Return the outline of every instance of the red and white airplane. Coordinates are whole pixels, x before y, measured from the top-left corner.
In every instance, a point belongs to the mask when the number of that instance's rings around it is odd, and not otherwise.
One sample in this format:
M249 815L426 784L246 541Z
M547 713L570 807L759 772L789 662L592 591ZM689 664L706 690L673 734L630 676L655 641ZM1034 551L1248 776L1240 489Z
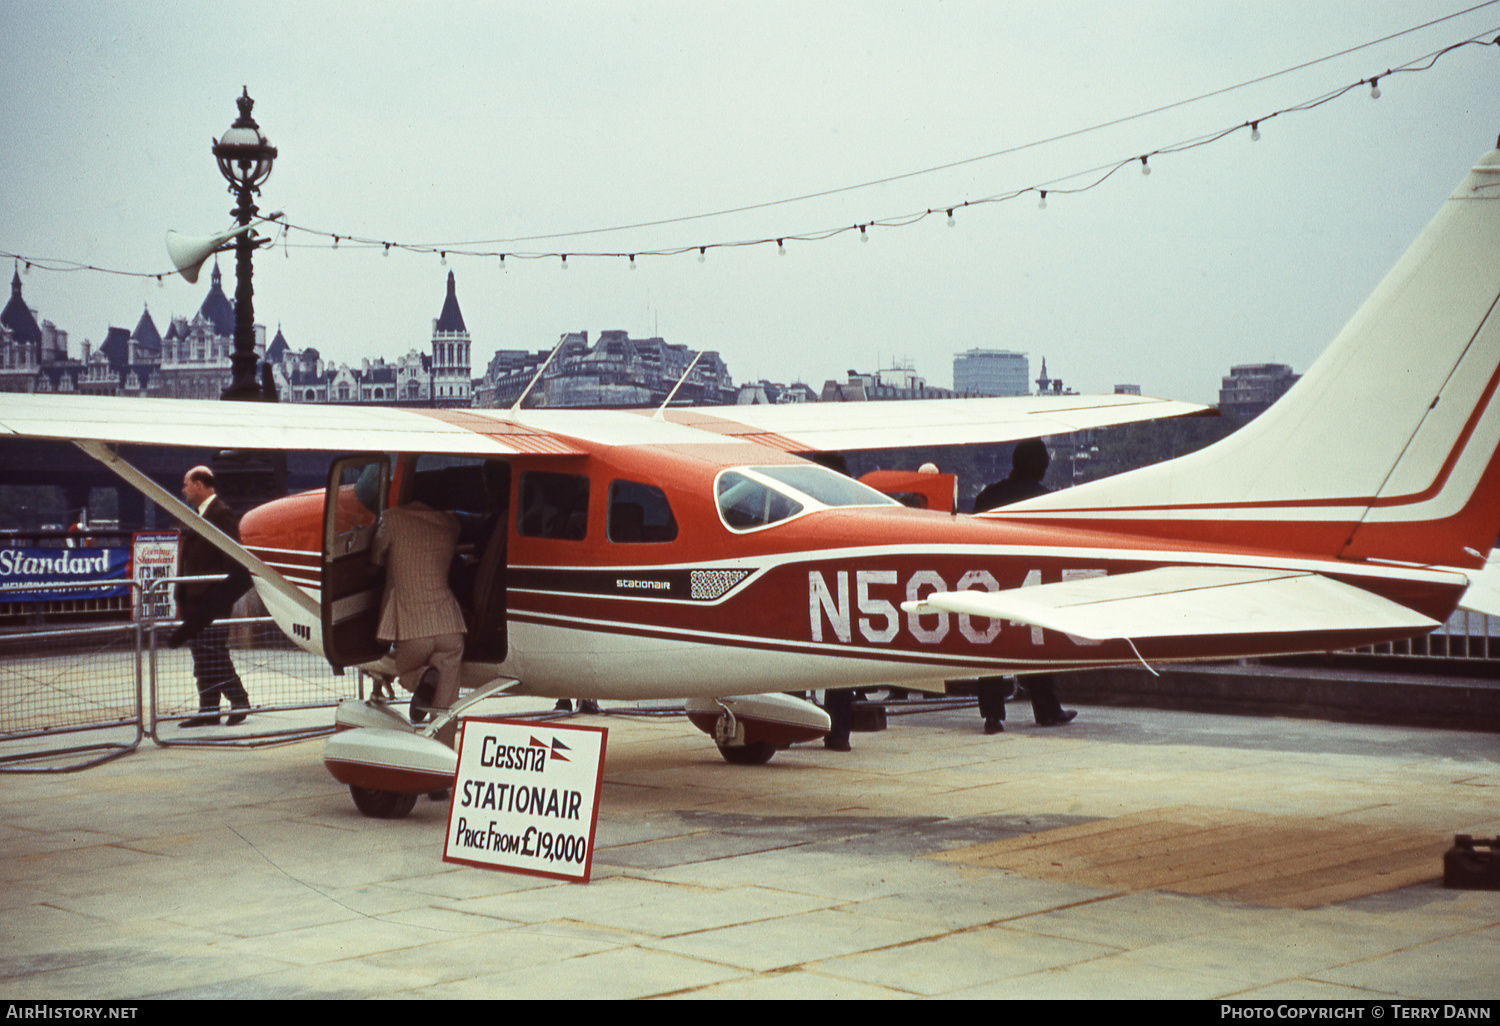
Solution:
M292 640L338 665L382 666L374 631L382 585L367 556L381 508L414 497L472 514L460 596L469 618L464 684L479 689L451 713L492 694L619 699L682 698L731 762L762 762L787 743L819 737L829 724L821 709L778 692L880 684L939 688L946 678L1324 651L1419 635L1444 622L1480 575L1500 527L1500 150L1482 156L1418 239L1308 373L1266 413L1219 444L1171 461L973 516L909 508L803 457L821 452L1006 441L1191 412L1197 407L1135 396L1057 397L636 411L498 410L437 411L34 396L0 398L0 430L19 437L71 439L249 568L269 611ZM237 546L115 455L114 443L359 452L334 463L327 490L275 501L246 514ZM416 794L449 786L455 758L436 737L449 717L417 729L379 702L344 709L324 760L369 815L402 815Z

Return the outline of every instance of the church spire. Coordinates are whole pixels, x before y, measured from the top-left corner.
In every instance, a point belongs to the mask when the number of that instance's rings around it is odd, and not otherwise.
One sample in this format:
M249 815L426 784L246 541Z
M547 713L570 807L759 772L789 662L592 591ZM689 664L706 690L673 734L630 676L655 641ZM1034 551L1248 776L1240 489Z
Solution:
M446 298L440 315L435 326L435 332L466 332L466 327L456 297L456 286L454 273L450 270L448 274Z

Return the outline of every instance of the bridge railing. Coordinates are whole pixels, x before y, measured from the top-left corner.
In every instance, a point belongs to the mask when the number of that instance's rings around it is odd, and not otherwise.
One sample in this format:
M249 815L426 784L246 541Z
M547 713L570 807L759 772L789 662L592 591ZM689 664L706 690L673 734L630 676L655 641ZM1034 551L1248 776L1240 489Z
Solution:
M1458 666L1472 663L1477 670L1486 663L1500 666L1500 618L1459 609L1442 626L1421 637L1398 642L1390 642L1350 650L1350 654L1390 658L1394 661L1405 659L1440 660Z

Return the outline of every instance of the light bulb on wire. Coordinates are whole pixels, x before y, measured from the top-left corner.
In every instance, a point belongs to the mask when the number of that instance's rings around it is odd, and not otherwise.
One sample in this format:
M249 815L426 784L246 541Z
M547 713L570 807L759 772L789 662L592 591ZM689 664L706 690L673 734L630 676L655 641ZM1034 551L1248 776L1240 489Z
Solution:
M1151 171L1148 161L1148 157L1143 155L1139 158L1141 165L1141 173L1144 177L1150 175Z
M1258 126L1258 122L1252 122L1251 127L1252 131L1250 137L1252 142L1258 142L1261 138L1261 134Z

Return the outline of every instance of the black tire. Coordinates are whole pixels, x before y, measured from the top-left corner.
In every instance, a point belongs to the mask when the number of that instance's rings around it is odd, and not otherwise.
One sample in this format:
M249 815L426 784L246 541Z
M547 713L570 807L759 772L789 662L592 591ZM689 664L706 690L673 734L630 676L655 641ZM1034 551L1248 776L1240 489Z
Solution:
M776 748L768 743L762 742L756 742L743 745L733 746L718 745L719 750L725 761L735 765L761 765L767 763L775 753Z
M403 818L413 810L419 796L415 794L402 794L350 785L349 789L355 805L362 814L370 818L393 819Z

